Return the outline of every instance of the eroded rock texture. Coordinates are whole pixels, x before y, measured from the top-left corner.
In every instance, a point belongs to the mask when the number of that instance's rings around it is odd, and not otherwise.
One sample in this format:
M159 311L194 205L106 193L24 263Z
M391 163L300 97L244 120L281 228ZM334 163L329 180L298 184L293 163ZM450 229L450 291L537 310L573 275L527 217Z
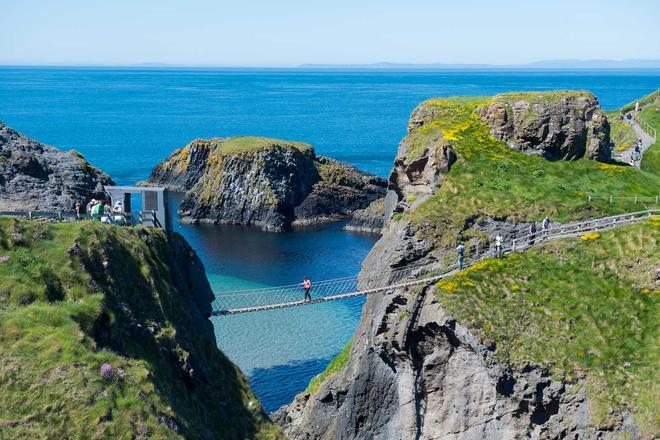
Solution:
M0 211L73 211L75 202L84 204L91 199L104 197L103 186L112 184L112 180L107 175L91 165L77 152L67 152L42 144L19 133L0 122Z
M269 230L280 231L292 226L348 218L355 211L367 207L370 203L384 195L386 183L383 179L360 171L349 165L327 158L316 156L311 146L270 139L249 138L197 140L172 154L167 160L156 166L146 184L161 185L187 193L179 209L185 221L255 225ZM241 148L236 147L238 140Z
M301 394L292 404L276 413L275 418L290 439L512 439L585 438L618 439L628 434L633 439L637 432L625 416L618 425L605 428L596 428L589 424L590 415L582 381L570 383L554 380L543 370L532 366L517 370L497 361L494 356L494 346L484 346L467 329L453 319L434 299L431 287L417 294L400 290L390 295L370 297L364 309L362 322L355 335L348 367L327 381L316 395Z
M481 119L491 127L491 135L505 142L513 149L532 154L538 154L550 160L572 160L584 157L607 163L611 159L610 140L610 126L595 97L589 92L553 92L540 94L529 93L519 94L515 93L496 96L491 102L480 109Z

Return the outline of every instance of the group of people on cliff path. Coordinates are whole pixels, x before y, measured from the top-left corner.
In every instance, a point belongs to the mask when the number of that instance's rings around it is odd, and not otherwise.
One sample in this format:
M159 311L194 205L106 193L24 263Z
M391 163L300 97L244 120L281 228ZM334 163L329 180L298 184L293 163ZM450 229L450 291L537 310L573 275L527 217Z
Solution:
M110 201L104 200L91 199L87 204L84 211L80 202L76 202L74 206L75 215L77 220L82 220L88 218L99 221L101 221L105 215L106 221L111 222L111 214L123 213L123 204L118 200L112 208Z
M457 260L457 269L462 271L465 266L465 247L463 243L459 242L456 248ZM533 245L536 241L539 231L538 231L536 222L532 222L527 231L527 239L529 246ZM498 231L495 238L495 257L500 259L503 255L503 238L500 232ZM550 218L547 215L542 221L540 234L542 239L546 238L551 224Z

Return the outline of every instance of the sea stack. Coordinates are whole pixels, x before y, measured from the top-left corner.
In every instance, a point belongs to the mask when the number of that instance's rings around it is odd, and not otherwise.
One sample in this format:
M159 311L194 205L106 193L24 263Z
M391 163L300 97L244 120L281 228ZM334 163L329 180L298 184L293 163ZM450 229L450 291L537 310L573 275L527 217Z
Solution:
M338 220L348 218L356 211L365 208L375 200L383 197L386 191L386 180L363 172L350 165L316 155L312 146L304 143L246 136L230 138L197 139L171 154L166 160L155 167L145 185L158 185L186 193L179 210L183 222L251 225L272 231L282 231L293 226Z

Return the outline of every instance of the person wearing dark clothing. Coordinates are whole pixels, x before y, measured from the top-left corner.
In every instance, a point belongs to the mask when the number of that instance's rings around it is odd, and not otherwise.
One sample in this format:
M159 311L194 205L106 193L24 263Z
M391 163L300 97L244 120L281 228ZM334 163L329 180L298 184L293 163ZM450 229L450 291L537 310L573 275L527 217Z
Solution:
M531 246L532 245L536 242L535 241L537 230L537 228L535 222L532 222L531 226L529 228L528 238L528 242Z
M310 292L312 285L311 280L309 280L305 275L304 279L303 283L302 283L304 291L304 301L311 301L311 296Z

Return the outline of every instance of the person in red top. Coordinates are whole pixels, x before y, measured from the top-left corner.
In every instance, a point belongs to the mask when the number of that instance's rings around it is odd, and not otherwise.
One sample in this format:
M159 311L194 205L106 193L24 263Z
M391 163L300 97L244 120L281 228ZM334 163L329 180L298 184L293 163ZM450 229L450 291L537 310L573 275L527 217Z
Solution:
M311 296L310 292L312 285L311 281L309 280L307 276L304 276L304 280L302 284L303 285L304 293L304 301L311 301Z

